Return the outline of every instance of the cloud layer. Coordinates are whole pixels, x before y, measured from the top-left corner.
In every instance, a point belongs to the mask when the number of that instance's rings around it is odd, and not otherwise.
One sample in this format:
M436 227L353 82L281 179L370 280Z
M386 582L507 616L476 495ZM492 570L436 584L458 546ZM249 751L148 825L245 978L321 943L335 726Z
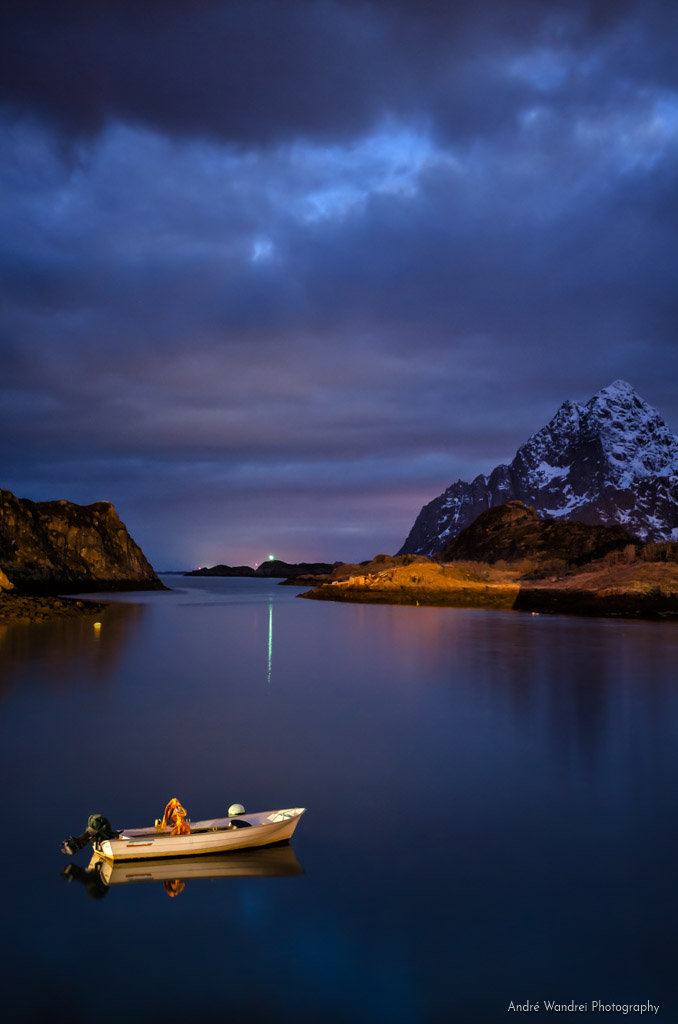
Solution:
M675 264L678 73L672 49L678 11L658 2L499 3L193 2L80 2L12 4L5 16L0 219L2 484L29 498L112 499L157 567L260 560L270 549L284 558L361 558L398 548L420 506L458 477L468 478L504 460L568 398L584 399L616 377L625 377L678 428Z

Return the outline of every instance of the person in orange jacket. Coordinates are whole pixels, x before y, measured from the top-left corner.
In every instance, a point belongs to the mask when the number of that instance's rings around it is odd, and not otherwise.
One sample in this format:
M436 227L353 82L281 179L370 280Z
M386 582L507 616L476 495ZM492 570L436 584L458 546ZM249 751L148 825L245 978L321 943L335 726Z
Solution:
M170 835L186 835L190 834L190 827L186 820L187 812L180 803L177 798L172 798L166 806L161 825L161 830L166 829L168 817L174 825Z

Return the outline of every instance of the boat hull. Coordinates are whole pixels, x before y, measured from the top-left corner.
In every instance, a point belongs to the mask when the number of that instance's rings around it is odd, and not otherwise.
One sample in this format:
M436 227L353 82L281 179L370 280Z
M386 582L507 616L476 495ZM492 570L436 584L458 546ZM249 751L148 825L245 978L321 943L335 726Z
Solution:
M235 819L212 819L191 823L191 834L173 836L168 829L160 833L153 829L139 829L125 830L119 838L99 842L95 848L96 853L107 860L116 862L121 861L197 856L266 846L289 840L294 832L304 808L293 808L250 815L243 815Z
M101 880L106 886L144 882L171 881L178 878L186 882L202 879L213 880L227 878L289 876L303 874L303 869L290 845L284 844L251 850L247 849L218 854L176 859L172 858L150 859L142 861L113 861L104 859L95 851L88 866L88 872L98 872Z

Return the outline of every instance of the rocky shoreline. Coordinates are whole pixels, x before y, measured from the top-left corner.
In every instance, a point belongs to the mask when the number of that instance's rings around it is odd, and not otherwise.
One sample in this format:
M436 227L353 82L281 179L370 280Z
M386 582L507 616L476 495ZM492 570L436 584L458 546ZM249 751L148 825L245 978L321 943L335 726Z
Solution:
M298 596L306 599L354 602L524 611L534 613L678 620L678 565L646 564L635 568L624 565L617 570L605 564L558 579L540 580L522 579L509 569L497 569L482 563L428 564L397 567L381 573L351 577L347 580L325 583Z
M344 566L329 579L317 579L315 588L300 595L306 599L485 608L572 615L678 619L678 543L643 544L618 526L604 527L542 519L522 502L514 501L485 511L445 549L439 562L416 556L379 556L364 566Z
M98 614L105 610L107 606L104 602L48 596L29 596L2 591L0 595L0 625L14 623L24 624L45 622L57 619L72 618Z

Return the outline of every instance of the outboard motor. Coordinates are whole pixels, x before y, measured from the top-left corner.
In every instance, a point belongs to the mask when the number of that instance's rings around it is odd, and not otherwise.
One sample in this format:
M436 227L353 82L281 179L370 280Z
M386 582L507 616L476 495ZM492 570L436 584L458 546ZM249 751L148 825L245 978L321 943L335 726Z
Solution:
M228 815L231 820L230 821L228 827L230 829L250 827L251 823L241 819L237 816L245 814L245 809L243 805L239 803L235 803L230 806L228 810Z
M64 853L72 856L91 842L95 840L113 839L118 837L120 833L113 830L107 818L99 814L94 814L89 816L87 829L78 837L71 836L62 842L61 848Z

